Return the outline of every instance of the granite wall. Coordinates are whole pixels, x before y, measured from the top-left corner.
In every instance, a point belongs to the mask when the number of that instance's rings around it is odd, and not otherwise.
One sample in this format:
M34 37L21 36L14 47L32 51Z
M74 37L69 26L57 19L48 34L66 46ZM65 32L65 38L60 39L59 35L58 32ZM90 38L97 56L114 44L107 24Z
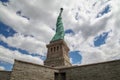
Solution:
M64 73L65 76L62 77L65 78L63 77L67 78L62 80L120 80L120 60L116 60L116 61L105 62L103 63L93 64L81 66L76 66L65 68L60 69L60 73Z
M10 76L11 72L9 71L0 71L0 80L9 80L10 78Z
M66 67L56 68L48 67L40 65L29 63L28 62L16 61L15 62L12 73L11 72L11 76L10 80L120 80L120 60L116 60L114 61L106 62L94 64L79 66ZM2 80L1 78L0 80Z
M57 72L58 72L58 70L48 67L40 65L30 63L26 62L19 61L15 61L15 63L13 67L13 70L11 74L11 79L9 80L54 80L54 73Z

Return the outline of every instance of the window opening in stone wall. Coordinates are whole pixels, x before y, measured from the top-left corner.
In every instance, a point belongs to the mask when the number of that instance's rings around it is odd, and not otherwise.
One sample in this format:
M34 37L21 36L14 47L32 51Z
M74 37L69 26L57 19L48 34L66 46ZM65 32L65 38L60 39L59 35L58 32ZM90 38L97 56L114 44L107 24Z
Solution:
M54 53L56 50L55 49L57 48L54 47Z
M51 53L53 49L51 47Z
M57 52L59 50L59 46L57 46Z

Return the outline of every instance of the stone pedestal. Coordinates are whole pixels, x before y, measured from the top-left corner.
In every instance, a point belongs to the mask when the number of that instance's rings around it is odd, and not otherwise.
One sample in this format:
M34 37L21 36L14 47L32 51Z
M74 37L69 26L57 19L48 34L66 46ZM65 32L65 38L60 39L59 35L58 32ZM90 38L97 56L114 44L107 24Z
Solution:
M50 66L53 67L67 66L71 66L71 64L69 58L69 54L68 56L69 49L67 45L64 40L56 40L58 41L49 42L51 43L47 45L48 50L47 55L47 57L45 61L44 60L44 65Z

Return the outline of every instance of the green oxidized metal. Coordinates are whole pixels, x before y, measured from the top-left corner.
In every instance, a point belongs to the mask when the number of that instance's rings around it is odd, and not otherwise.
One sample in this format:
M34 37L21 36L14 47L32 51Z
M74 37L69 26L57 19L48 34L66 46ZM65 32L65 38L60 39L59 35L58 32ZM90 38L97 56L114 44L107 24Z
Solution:
M63 26L61 14L62 14L63 8L61 8L60 11L59 15L57 19L56 28L56 32L54 36L51 41L56 41L57 40L64 39L65 34L64 31L64 27Z

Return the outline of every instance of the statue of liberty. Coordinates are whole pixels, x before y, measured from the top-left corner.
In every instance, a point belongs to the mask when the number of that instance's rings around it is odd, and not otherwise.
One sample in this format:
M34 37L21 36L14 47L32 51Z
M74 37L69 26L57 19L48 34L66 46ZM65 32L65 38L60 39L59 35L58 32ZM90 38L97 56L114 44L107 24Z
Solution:
M62 9L61 7L59 15L57 19L56 26L56 32L54 36L51 41L51 42L54 41L62 39L64 39L65 33L64 34L64 29L62 21L62 19L61 15L63 11L63 7Z

